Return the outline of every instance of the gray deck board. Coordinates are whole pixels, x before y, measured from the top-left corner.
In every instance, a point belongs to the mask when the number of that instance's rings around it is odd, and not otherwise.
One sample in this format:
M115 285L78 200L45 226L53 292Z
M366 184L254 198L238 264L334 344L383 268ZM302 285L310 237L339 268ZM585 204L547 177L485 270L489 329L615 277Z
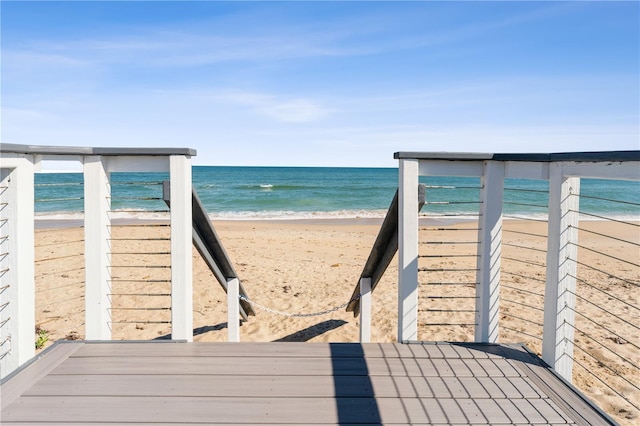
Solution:
M58 345L1 385L2 409L0 416L3 425L88 424L350 424L485 424L603 424L605 419L536 358L520 347L492 345L419 344L233 343L86 343Z

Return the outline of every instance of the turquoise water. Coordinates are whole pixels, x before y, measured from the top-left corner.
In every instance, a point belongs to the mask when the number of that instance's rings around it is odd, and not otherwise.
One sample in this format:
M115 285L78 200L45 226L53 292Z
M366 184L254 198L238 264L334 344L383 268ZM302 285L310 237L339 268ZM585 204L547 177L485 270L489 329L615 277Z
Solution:
M288 167L237 167L193 166L193 185L208 212L215 218L275 218L382 217L387 209L397 187L398 173L395 168L320 168ZM598 216L638 220L640 216L640 182L611 181L582 179L580 207L581 212ZM160 173L113 173L112 178L112 209L124 215L159 214L166 209L162 196L162 181L168 179L168 175ZM72 217L81 213L83 208L83 194L82 173L42 173L36 175L36 213L52 217ZM422 212L433 215L476 215L479 207L479 178L420 178L428 186L427 193L428 204ZM546 215L547 181L517 180L510 179L505 182L505 214L520 217L536 217Z

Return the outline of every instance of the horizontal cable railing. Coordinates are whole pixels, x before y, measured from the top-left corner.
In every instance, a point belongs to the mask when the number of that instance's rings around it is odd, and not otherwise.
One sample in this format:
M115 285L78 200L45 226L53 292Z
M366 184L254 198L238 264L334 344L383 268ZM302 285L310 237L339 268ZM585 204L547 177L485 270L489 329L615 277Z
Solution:
M10 273L10 264L11 256L15 256L10 246L10 238L8 222L9 219L8 214L10 210L9 191L10 179L3 174L3 178L0 184L0 364L11 353L12 347L10 326L9 322L12 321L10 306L12 302L9 296L9 288L16 285L11 278ZM4 368L0 368L0 373L3 373Z
M637 228L640 224L640 182L621 191L616 190L615 183L591 181L592 185L581 185L579 207L573 212L584 218L598 216L598 220L581 220L577 226L578 239L572 243L578 256L572 259L577 265L577 273L569 275L576 281L576 288L572 293L576 301L574 309L575 322L572 326L575 334L573 359L575 366L573 373L574 381L586 382L583 391L589 396L606 404L620 422L635 421L640 415L640 364L637 356L640 351L640 308L638 295L640 286L640 260L640 233ZM622 206L622 211L616 212L615 206Z
M64 173L36 173L34 177L34 208L39 221L35 234L35 257L34 261L35 285L35 330L36 350L42 350L58 340L76 340L85 338L85 273L83 219L84 209L84 185L82 173L62 172ZM55 220L49 217L64 218L70 221L63 233L56 229L47 229L48 224Z
M427 223L419 228L418 280L419 280L418 336L419 340L437 341L450 340L473 341L476 317L478 257L477 250L479 225L478 214L480 203L480 184L470 179L463 183L452 185L439 185L426 181L426 202L421 214L421 220ZM447 226L429 226L428 223L434 218L445 218L452 223ZM455 221L456 216L461 218Z
M163 201L162 182L168 178L166 173L118 173L111 176L111 209L110 244L111 278L109 282L109 295L112 304L109 313L113 338L151 339L171 335L171 258L169 210Z

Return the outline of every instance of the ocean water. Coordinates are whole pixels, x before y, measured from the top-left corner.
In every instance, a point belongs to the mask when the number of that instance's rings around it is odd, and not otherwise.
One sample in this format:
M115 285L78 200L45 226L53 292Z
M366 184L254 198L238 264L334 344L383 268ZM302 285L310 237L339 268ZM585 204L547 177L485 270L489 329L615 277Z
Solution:
M193 185L211 218L247 219L281 219L383 217L398 186L398 171L394 168L342 168L193 166ZM626 220L640 220L640 182L596 180L582 179L580 209L584 219L612 218ZM112 210L121 216L166 217L166 206L162 200L162 181L168 179L168 175L160 173L113 173L112 178ZM81 218L83 206L83 178L81 173L38 173L35 179L36 214L48 218ZM421 182L427 185L427 205L422 209L423 214L433 216L476 216L479 208L480 179L474 178L422 178ZM548 186L546 181L508 179L505 183L504 210L508 217L536 218L547 216Z

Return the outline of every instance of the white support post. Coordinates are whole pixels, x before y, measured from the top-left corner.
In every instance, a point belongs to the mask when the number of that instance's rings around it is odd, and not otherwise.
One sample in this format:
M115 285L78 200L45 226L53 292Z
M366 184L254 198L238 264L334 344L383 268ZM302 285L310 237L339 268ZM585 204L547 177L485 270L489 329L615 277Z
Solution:
M369 343L371 340L371 289L371 278L360 278L360 343Z
M398 341L401 342L413 340L417 340L418 329L418 193L419 161L411 159L401 159L399 165L399 212L398 235L399 239L398 258L398 272L399 276L398 285Z
M579 205L580 178L564 176L563 163L554 163L550 165L549 186L549 205L547 267L544 307L544 322L542 356L543 360L552 367L567 381L572 382L575 306L576 277L577 267L578 213Z
M110 177L106 165L106 160L100 156L85 156L84 161L84 212L85 234L85 339L90 340L111 340L111 300L110 296L111 272L111 259L110 228L111 222L109 214L111 202Z
M235 278L227 281L227 294L228 316L227 326L228 328L228 342L240 342L240 325L239 302L239 280Z
M0 228L3 255L0 276L0 300L2 305L0 309L0 369L0 378L4 377L35 356L34 334L35 326L34 246L34 230L33 226L34 214L34 168L32 158L23 158L11 159L11 168L5 168L6 163L3 158L2 185L8 187L2 191L2 204Z
M193 319L192 240L192 175L190 158L182 155L172 155L170 159L171 239L171 264L172 296L171 300L172 314L172 339L193 342Z
M500 276L502 233L503 195L505 170L504 162L486 161L484 167L484 173L481 180L480 214L479 218L477 275L476 300L476 319L475 342L492 343L497 342L499 337L499 316Z

